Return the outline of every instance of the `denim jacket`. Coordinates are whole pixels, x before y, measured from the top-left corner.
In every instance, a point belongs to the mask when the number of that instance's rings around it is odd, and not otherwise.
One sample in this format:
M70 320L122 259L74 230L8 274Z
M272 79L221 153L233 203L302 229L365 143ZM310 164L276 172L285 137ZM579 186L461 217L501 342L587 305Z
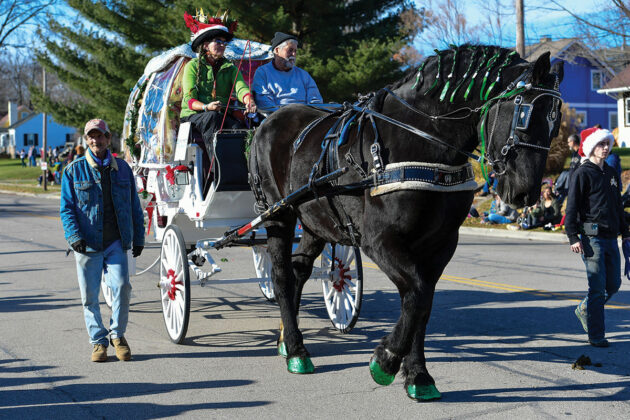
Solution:
M62 179L60 214L66 239L69 245L83 238L87 244L87 252L94 252L103 251L103 200L100 174L97 168L97 164L88 152L85 156L74 161L65 168ZM111 157L111 192L123 249L128 250L133 245L144 246L144 216L135 187L134 176L129 166L124 160Z

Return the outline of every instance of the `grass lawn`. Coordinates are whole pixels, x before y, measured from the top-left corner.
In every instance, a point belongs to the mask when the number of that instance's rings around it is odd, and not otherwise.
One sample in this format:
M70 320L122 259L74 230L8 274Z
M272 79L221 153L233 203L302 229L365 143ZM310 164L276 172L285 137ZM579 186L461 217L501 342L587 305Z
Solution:
M42 174L42 170L38 167L22 167L20 159L16 159L0 158L0 189L10 191L36 193L49 193L60 192L60 186L48 184L48 192L37 185L37 177Z

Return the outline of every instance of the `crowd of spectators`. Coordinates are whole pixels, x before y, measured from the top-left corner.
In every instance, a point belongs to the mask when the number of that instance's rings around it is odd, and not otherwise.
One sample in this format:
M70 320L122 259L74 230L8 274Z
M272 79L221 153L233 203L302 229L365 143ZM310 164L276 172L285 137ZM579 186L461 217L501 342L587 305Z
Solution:
M534 205L518 209L514 209L504 203L496 192L497 180L494 173L490 172L488 180L482 187L479 196L484 197L491 194L492 200L489 211L481 212L473 204L468 217L479 218L481 224L503 224L512 230L526 230L540 228L547 230L564 230L564 212L565 202L568 192L571 175L584 159L580 154L580 137L574 134L568 137L567 145L571 153L571 158L569 168L560 173L555 181L549 178L543 181L540 198ZM605 161L617 174L621 176L621 162L618 155L611 153ZM630 207L630 183L622 196L624 207ZM619 185L621 192L623 186Z

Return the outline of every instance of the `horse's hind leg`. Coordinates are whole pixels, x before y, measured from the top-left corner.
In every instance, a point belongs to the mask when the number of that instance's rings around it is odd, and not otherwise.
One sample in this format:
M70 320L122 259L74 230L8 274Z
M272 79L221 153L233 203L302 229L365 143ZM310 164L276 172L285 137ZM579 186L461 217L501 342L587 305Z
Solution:
M314 236L311 232L304 228L302 237L296 251L292 256L293 269L297 282L295 298L294 302L297 311L299 312L301 297L303 288L306 282L312 274L313 265L315 260L321 253L326 243L323 239Z
M299 313L302 291L305 284L311 275L314 261L321 253L325 245L325 241L313 235L305 228L297 249L292 256L292 262L293 270L296 280L296 284L294 302L294 306L296 311L296 315ZM282 324L281 329L280 337L278 341L278 353L285 358L287 354L286 346L284 342L284 329Z
M293 270L291 258L292 242L296 219L296 215L288 210L276 216L273 221L265 223L268 239L268 249L272 262L272 277L276 299L281 311L281 320L283 328L283 337L287 354L287 365L290 373L312 373L314 368L303 342L303 338L297 324L297 308L295 303L296 289L296 280Z

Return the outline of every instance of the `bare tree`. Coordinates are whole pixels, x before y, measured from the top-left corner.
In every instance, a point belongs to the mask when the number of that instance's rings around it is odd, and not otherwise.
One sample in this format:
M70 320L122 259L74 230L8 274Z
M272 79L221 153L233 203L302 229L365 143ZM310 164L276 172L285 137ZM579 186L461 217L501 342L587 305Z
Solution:
M420 34L419 39L429 46L436 48L445 48L452 44L458 45L466 43L478 43L480 39L482 26L478 25L471 25L466 18L464 8L465 2L461 0L428 0L425 4L426 10L423 17L425 22L426 29Z
M24 105L32 108L29 90L29 85L41 86L42 74L42 69L30 50L15 50L10 53L0 54L0 116L6 114L8 101L12 101L16 102L20 105ZM79 96L64 86L55 74L47 74L47 89L50 97L63 103L69 103L82 101Z
M540 8L546 8L551 11L563 11L573 17L575 22L574 31L572 35L580 39L595 50L599 50L600 54L614 69L619 70L630 63L630 2L622 0L601 0L594 5L592 13L580 15L569 6L565 6L557 0L546 0Z
M39 18L43 18L45 12L53 6L59 3L59 0L0 0L0 49L8 46L17 48L26 46L29 42L27 41L18 40L19 33L23 31L32 31L39 21Z

